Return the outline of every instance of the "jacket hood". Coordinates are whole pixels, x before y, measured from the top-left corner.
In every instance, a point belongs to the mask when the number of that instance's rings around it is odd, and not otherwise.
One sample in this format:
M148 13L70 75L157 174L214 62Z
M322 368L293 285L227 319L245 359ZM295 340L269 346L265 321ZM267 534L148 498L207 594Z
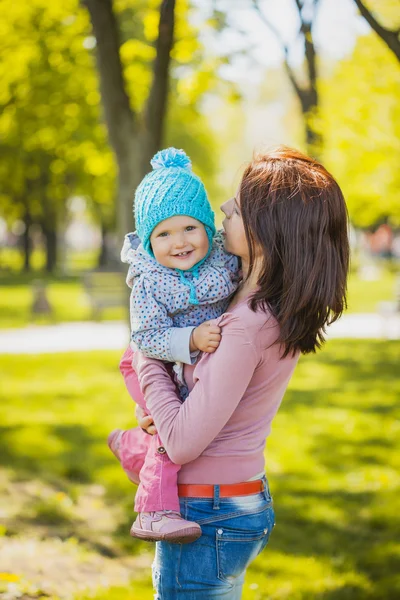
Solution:
M136 232L126 234L121 252L121 261L130 265L126 281L128 285L132 288L133 280L143 274L158 280L167 277L175 277L182 280L182 276L178 270L169 268L159 264L144 248ZM199 268L201 273L203 266L212 265L217 267L221 267L225 266L227 254L223 248L223 239L218 231L214 239L214 241L211 252L205 261Z
M132 232L125 235L123 246L121 252L121 261L130 265L127 277L127 283L131 288L133 280L143 274L166 275L179 277L179 273L173 269L168 268L161 265L144 249L136 232Z

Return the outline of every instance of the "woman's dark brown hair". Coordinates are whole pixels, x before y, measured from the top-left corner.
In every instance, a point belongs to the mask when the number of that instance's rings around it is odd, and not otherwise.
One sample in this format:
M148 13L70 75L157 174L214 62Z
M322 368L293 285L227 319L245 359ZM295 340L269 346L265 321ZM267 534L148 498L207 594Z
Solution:
M326 326L339 318L346 306L346 285L349 262L348 217L344 197L335 179L321 164L296 150L282 146L272 151L257 155L245 170L240 186L240 206L250 253L250 274L254 266L255 257L262 253L262 265L258 280L259 289L252 298L250 304L252 310L270 310L280 326L280 334L277 342L283 345L283 357L299 350L303 353L315 352L323 343Z

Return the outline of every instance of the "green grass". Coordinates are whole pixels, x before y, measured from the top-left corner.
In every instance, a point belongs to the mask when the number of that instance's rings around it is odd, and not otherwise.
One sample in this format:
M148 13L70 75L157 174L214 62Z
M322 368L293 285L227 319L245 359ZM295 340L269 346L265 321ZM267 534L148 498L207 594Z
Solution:
M400 423L398 365L400 342L345 341L331 340L319 355L302 358L275 422L266 452L267 469L275 501L277 525L267 548L248 570L243 600L329 600L394 599L400 597L399 443ZM43 566L42 580L35 572L25 574L22 558L13 562L12 574L0 576L0 586L13 585L36 599L32 581L52 597L50 583L64 587L70 580L78 580L67 598L106 600L150 600L152 596L150 576L151 546L131 540L127 533L132 514L132 490L105 444L106 435L113 427L133 425L133 408L117 370L118 352L98 352L33 356L0 357L3 396L0 406L0 507L4 535L0 540L0 561L2 565L1 540L21 546L18 555L23 557L26 547L36 543L45 557L48 544L58 561ZM63 584L57 583L57 564L65 560ZM132 560L127 576L135 579L124 583L125 561ZM96 579L100 568L108 583ZM91 588L90 596L77 584Z
M53 311L51 316L34 317L34 323L47 324L69 321L86 321L92 318L91 306L83 288L80 277L76 275L72 277L50 277L41 275L39 279L43 280L47 285L47 295ZM26 275L4 274L0 275L0 328L21 327L28 325L33 321L30 311L33 296L32 291L33 282L38 278L37 274ZM379 302L387 300L393 300L394 296L395 277L394 273L386 270L382 272L380 279L376 281L368 281L362 280L354 274L350 275L349 281L348 304L348 313L361 312L376 312ZM109 308L102 312L101 318L109 320L122 320L126 318L126 311L122 308Z
M378 279L370 281L362 279L354 272L350 274L348 282L348 313L363 313L376 312L378 308L379 303L385 301L393 301L395 293L395 282L396 274L394 270L383 269Z
M41 324L52 324L70 321L86 321L92 319L92 308L79 277L60 278L52 277L40 278L46 285L46 294L52 309L52 314L32 317L30 308L33 300L33 288L37 279L31 276L24 276L21 282L14 283L12 278L0 278L0 328L23 327L32 323ZM105 320L124 320L127 316L127 311L122 307L113 307L102 310L101 318Z
M67 270L78 271L95 268L99 251L87 251L83 252L69 251L67 258ZM19 274L23 270L24 262L23 252L17 248L0 248L0 262L2 269L15 275ZM33 272L36 276L42 272L45 267L46 258L44 250L40 249L36 249L32 251L31 260L31 267Z
M49 275L43 271L45 258L43 251L35 250L32 256L32 263L33 271L29 273L20 272L23 266L22 255L17 249L0 249L0 328L25 327L33 322L39 324L51 324L72 321L86 321L92 319L93 315L91 304L82 284L82 277L84 272L96 268L97 253L92 252L78 253L70 253L68 260L68 272L73 274L64 276L60 274ZM35 286L38 281L43 283L46 287L46 294L52 309L52 315L32 316L31 311ZM120 308L108 308L102 311L101 318L105 320L125 320L127 316L127 309Z

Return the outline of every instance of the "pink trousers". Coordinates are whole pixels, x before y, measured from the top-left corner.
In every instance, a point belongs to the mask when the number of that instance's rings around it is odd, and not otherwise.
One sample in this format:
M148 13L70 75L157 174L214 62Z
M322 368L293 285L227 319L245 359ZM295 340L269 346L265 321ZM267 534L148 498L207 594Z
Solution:
M120 453L122 467L126 471L132 471L139 474L140 482L136 495L134 508L136 512L148 512L166 510L180 511L177 483L177 475L181 466L174 464L169 458L158 435L151 436L143 431L139 426L126 431L121 438ZM147 412L144 396L141 391L137 376L132 366L133 352L129 346L123 356L119 365L128 391L133 400Z

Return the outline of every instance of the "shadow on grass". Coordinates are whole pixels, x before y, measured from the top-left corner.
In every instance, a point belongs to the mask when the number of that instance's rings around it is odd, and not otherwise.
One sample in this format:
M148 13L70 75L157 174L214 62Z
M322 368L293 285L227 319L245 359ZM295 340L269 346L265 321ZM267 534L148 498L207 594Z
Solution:
M281 579L285 577L285 570L290 562L312 557L320 564L329 566L338 578L353 573L361 580L359 585L355 582L350 584L344 583L333 590L296 596L306 598L338 600L347 599L355 600L374 599L391 600L400 597L400 578L394 575L400 573L400 558L396 542L400 537L400 517L391 516L386 519L379 516L380 492L349 493L343 490L338 492L325 492L303 489L299 490L299 473L277 479L275 496L278 500L275 505L277 523L268 546L260 558L250 568L252 581L255 575L260 577L268 573L268 579ZM281 563L270 564L268 558L269 552L277 552L286 559ZM316 576L311 567L309 571L304 573L304 577L312 581ZM396 503L396 494L393 493L393 503ZM297 485L295 489L291 488L294 481ZM364 582L368 582L367 589Z
M293 598L331 600L395 599L400 596L399 582L395 575L400 572L398 490L395 473L397 457L396 417L400 387L397 380L399 343L358 341L331 341L318 357L303 357L274 424L267 456L267 466L274 464L270 477L275 500L277 524L268 547L250 568L250 581L262 581L266 575L284 590L286 581L297 576ZM75 373L67 392L61 396L58 378L45 395L40 392L31 408L37 410L36 423L19 425L18 420L26 409L22 404L7 421L15 424L0 427L0 465L14 468L19 479L35 477L67 491L75 485L81 490L100 483L104 486L109 508L113 503L123 507L111 530L116 548L130 554L142 552L143 545L130 539L128 533L134 515L132 510L134 490L126 485L115 460L106 448L105 431L118 409L123 415L127 405L121 401L111 372L118 359L110 356L110 367L96 355L90 364L85 355L85 370L89 369L94 385L90 388L88 375L79 372L82 360L77 355L69 369ZM103 553L112 551L75 520L71 525L61 522L69 516L61 511L56 514L49 506L39 506L43 520L59 520L59 530L65 525L69 532L74 526L78 536ZM62 424L63 411L74 410L74 424ZM317 561L317 569L298 573L311 557ZM92 399L93 412L80 413L85 397ZM54 423L48 423L43 417L51 400ZM49 356L40 374L44 379L55 358ZM306 582L319 577L320 588L310 591ZM99 364L104 377L99 387L98 380ZM264 599L272 597L292 598L288 595L260 596ZM268 560L275 553L278 558L272 565ZM83 397L76 402L76 388ZM54 369L55 374L63 366L59 363ZM15 394L14 407L21 400Z
M96 481L96 471L110 463L111 459L97 452L98 445L107 443L101 436L90 433L89 429L82 425L46 425L45 435L58 439L62 449L53 453L48 451L44 444L42 453L37 451L37 446L29 452L23 443L18 443L18 439L26 427L18 426L0 426L0 465L7 467L12 466L17 477L26 478L37 476L48 482L53 482L56 477L66 478L72 482L87 483Z
M392 385L394 372L393 371L395 357L398 352L399 344L397 340L387 340L383 341L371 340L362 343L358 340L353 340L349 339L340 344L330 342L324 350L318 357L318 363L322 365L333 366L340 369L341 381L352 381L357 380L357 387L362 386L366 383L375 385L377 381L386 382ZM378 397L376 406L380 406ZM362 348L362 354L359 353Z

